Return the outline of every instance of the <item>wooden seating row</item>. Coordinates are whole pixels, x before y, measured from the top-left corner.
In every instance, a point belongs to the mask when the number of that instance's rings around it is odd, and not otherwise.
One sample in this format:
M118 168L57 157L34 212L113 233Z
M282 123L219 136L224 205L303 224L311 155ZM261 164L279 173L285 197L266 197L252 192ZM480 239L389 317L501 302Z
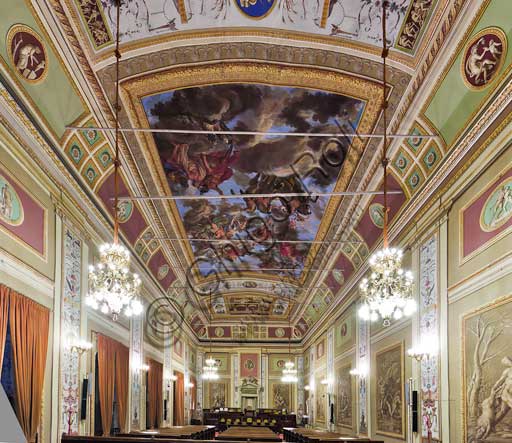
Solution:
M226 430L216 437L217 440L230 441L247 441L270 442L281 442L281 439L270 428L266 427L261 428L253 427L239 427L233 426Z
M363 437L357 437L353 435L347 434L336 433L323 430L319 430L307 428L291 428L287 427L283 429L283 437L285 442L298 443L347 443L351 442L372 443L383 443L383 441L370 439Z
M148 436L166 437L175 439L206 440L214 440L216 431L215 426L189 425L185 426L177 426L166 428L162 428L145 431L133 431L129 434L118 434L119 437Z
M220 443L216 440L196 440L178 439L160 434L146 435L145 436L132 434L126 434L123 436L110 436L106 437L100 436L80 436L63 434L62 436L61 443L148 443L158 441L158 443ZM224 441L223 439L222 443L240 443L240 441ZM251 443L267 443L265 442L251 441Z

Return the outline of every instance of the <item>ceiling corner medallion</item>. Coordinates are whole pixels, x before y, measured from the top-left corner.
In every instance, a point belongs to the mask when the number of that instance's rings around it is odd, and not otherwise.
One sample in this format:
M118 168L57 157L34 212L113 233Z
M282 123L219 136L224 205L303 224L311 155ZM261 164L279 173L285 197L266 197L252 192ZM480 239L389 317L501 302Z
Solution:
M12 25L7 34L7 49L10 60L17 73L26 81L32 83L38 83L44 80L48 72L48 59L46 50L42 39L34 30L27 26L22 24Z
M507 52L507 39L506 35L500 28L494 27L488 27L480 31L470 39L464 49L461 64L461 72L465 85L472 90L479 90L484 88L496 78L504 62Z

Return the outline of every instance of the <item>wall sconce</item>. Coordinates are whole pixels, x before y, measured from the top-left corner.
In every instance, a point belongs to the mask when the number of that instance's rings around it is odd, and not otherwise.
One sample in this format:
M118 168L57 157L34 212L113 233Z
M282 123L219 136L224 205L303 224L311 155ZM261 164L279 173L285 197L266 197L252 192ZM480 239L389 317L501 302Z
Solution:
M92 349L93 344L89 342L84 340L78 339L73 341L72 341L70 345L70 351L78 353L80 357L83 353L84 353Z
M425 339L419 344L411 348L407 352L410 357L416 359L418 362L422 360L427 360L436 356L437 356L438 352L437 339L433 338Z
M350 370L350 374L353 376L360 377L366 377L368 374L368 367L365 365L361 365L357 368L353 368Z
M332 383L332 379L330 378L325 378L321 380L321 384L324 385L330 385Z
M141 364L140 366L140 370L144 372L148 372L150 370L150 366L147 364Z
M186 388L192 388L194 387L194 383L190 382L186 382L185 385Z
M311 389L310 385L305 385L304 388L305 391L310 391Z

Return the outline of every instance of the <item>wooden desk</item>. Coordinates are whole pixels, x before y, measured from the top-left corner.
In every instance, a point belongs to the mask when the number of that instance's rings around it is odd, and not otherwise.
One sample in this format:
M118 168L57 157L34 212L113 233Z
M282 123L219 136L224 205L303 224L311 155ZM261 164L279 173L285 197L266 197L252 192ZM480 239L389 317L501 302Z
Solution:
M218 440L243 441L273 442L281 442L281 439L270 429L266 427L235 426L232 426L215 438Z

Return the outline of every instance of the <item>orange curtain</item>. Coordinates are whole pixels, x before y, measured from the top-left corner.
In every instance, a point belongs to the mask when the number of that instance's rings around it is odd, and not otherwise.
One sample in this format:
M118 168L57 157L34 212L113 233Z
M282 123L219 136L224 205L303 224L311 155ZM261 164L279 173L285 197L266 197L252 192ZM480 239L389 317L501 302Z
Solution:
M99 333L97 337L98 365L98 382L100 409L103 433L104 437L110 435L110 431L112 423L112 415L114 396L115 368L115 358L117 342Z
M8 315L9 297L10 289L6 286L0 284L0 372L2 367L3 361L4 352L6 336L8 321Z
M175 425L180 426L184 426L184 375L180 372L173 373L178 377L175 383L175 404L174 402L175 408L174 413L175 421Z
M160 363L153 360L149 360L149 364L150 368L148 374L149 407L150 424L151 428L160 427L162 416L162 405L163 375L163 365Z
M11 289L9 297L10 307L10 325L13 359L13 365L15 380L15 407L17 416L28 442L34 442L41 415L43 385L48 343L49 321L49 310Z
M116 353L116 357L115 361L116 365L115 374L115 383L117 391L117 397L119 408L118 407L120 429L121 433L125 433L126 426L128 406L129 361L129 349L125 346L117 342Z

